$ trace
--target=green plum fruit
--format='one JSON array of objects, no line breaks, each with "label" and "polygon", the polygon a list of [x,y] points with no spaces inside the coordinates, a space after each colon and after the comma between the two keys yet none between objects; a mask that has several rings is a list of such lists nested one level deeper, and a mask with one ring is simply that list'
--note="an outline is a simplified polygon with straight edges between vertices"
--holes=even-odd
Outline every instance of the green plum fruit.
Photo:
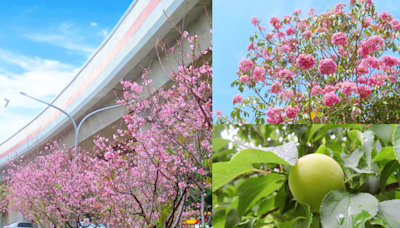
[{"label": "green plum fruit", "polygon": [[309,154],[300,158],[295,165],[290,169],[289,178],[289,187],[291,192],[298,202],[309,204],[312,212],[319,212],[321,203],[325,195],[331,191],[340,189],[345,190],[344,181],[344,174],[342,169],[336,161],[330,157],[323,154],[315,153],[313,154]]}]

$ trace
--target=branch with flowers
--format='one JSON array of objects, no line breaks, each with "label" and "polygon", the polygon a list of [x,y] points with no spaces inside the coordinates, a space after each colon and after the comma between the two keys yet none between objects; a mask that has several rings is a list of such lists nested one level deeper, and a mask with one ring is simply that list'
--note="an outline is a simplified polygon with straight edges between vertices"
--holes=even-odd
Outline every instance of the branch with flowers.
[{"label": "branch with flowers", "polygon": [[244,98],[240,93],[233,97],[234,109],[229,116],[225,116],[220,112],[216,113],[218,123],[255,123],[260,124],[267,122],[272,124],[293,123],[396,123],[400,122],[400,108],[398,100],[400,87],[398,82],[400,60],[393,55],[399,51],[398,42],[399,38],[400,22],[387,12],[378,13],[372,0],[351,0],[349,6],[344,3],[339,3],[334,7],[323,13],[317,14],[314,8],[309,9],[307,18],[301,18],[301,10],[295,10],[291,16],[284,16],[281,20],[274,16],[269,20],[274,29],[269,32],[265,33],[265,28],[256,17],[251,17],[251,23],[259,30],[250,39],[247,57],[240,61],[236,80],[232,83],[232,87],[237,87],[240,92],[247,90],[253,91],[254,95]]}]

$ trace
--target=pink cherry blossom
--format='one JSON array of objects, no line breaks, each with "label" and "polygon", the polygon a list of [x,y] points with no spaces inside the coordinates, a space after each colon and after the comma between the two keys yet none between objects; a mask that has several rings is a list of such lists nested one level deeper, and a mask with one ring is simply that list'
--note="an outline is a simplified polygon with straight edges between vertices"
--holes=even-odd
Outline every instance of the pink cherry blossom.
[{"label": "pink cherry blossom", "polygon": [[316,96],[324,93],[323,89],[319,86],[314,86],[311,91],[311,95],[312,95]]},{"label": "pink cherry blossom", "polygon": [[359,85],[358,87],[358,91],[361,97],[364,98],[368,97],[371,93],[371,91],[370,87],[369,87],[365,85]]},{"label": "pink cherry blossom", "polygon": [[295,29],[292,27],[288,27],[286,31],[286,33],[289,37],[290,36],[295,34]]},{"label": "pink cherry blossom", "polygon": [[304,69],[302,70],[307,70],[313,68],[315,65],[315,60],[313,56],[311,55],[300,54],[296,61],[300,68]]},{"label": "pink cherry blossom", "polygon": [[319,62],[319,66],[318,68],[319,72],[323,75],[329,75],[335,73],[337,66],[333,59],[329,58],[322,60]]},{"label": "pink cherry blossom", "polygon": [[252,24],[255,26],[258,26],[256,25],[260,23],[260,22],[258,18],[256,17],[251,17],[251,19],[250,19]]},{"label": "pink cherry blossom", "polygon": [[336,87],[331,85],[326,85],[324,88],[324,93],[336,92],[334,91],[336,91]]},{"label": "pink cherry blossom", "polygon": [[261,67],[256,67],[253,72],[253,76],[254,80],[259,81],[260,81],[264,82],[265,80],[265,72],[266,74],[265,68]]},{"label": "pink cherry blossom", "polygon": [[239,64],[239,69],[243,72],[248,72],[253,68],[254,64],[252,60],[248,59],[242,59]]},{"label": "pink cherry blossom", "polygon": [[308,39],[312,37],[312,31],[310,30],[306,30],[305,33],[304,31],[302,35],[304,39]]},{"label": "pink cherry blossom", "polygon": [[245,100],[244,99],[241,94],[238,94],[234,96],[233,99],[233,104],[241,103]]},{"label": "pink cherry blossom", "polygon": [[278,81],[279,82],[275,82],[272,84],[270,89],[272,93],[276,93],[276,94],[280,92],[282,90],[282,86],[280,82]]},{"label": "pink cherry blossom", "polygon": [[324,105],[329,106],[327,107],[332,107],[334,105],[339,102],[339,98],[338,97],[334,92],[332,92],[325,94],[323,97],[323,101]]},{"label": "pink cherry blossom", "polygon": [[276,17],[272,17],[270,20],[270,22],[273,26],[275,29],[279,29],[281,27],[280,24],[280,20]]},{"label": "pink cherry blossom", "polygon": [[267,112],[267,117],[266,119],[268,123],[273,124],[279,124],[283,123],[283,121],[282,108],[270,108]]},{"label": "pink cherry blossom", "polygon": [[386,66],[394,66],[399,64],[398,59],[396,57],[388,55],[384,55],[381,59]]},{"label": "pink cherry blossom", "polygon": [[285,111],[287,117],[292,119],[295,118],[300,111],[300,108],[297,106],[291,107],[293,106],[288,106]]},{"label": "pink cherry blossom", "polygon": [[396,19],[394,19],[390,22],[391,24],[395,30],[400,30],[400,22]]},{"label": "pink cherry blossom", "polygon": [[282,79],[282,80],[286,81],[290,81],[293,80],[293,74],[290,70],[286,69],[285,69],[281,71],[280,70],[279,75]]},{"label": "pink cherry blossom", "polygon": [[248,75],[244,75],[239,78],[239,82],[243,84],[250,84],[251,82],[251,80],[249,76]]},{"label": "pink cherry blossom", "polygon": [[341,93],[345,94],[346,95],[351,95],[352,92],[357,92],[357,87],[355,83],[348,80],[344,82],[341,87],[342,87]]},{"label": "pink cherry blossom", "polygon": [[332,37],[332,43],[337,46],[342,45],[343,45],[343,46],[347,44],[347,39],[346,35],[342,32],[337,32],[339,33],[335,33]]}]

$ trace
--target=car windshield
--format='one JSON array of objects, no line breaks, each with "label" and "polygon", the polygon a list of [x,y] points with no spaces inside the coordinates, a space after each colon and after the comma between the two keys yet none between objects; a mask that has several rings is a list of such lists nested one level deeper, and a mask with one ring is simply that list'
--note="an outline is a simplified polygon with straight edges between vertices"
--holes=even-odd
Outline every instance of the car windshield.
[{"label": "car windshield", "polygon": [[18,223],[18,226],[16,227],[23,227],[27,228],[30,227],[28,228],[33,227],[31,223]]}]

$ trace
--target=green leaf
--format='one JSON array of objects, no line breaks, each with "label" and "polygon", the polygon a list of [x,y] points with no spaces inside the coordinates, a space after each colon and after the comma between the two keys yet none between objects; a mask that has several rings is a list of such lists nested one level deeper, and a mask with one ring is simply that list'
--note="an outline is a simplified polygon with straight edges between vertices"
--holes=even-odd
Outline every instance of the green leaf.
[{"label": "green leaf", "polygon": [[317,215],[313,217],[312,222],[310,226],[310,228],[320,228],[320,219],[319,214],[315,214]]},{"label": "green leaf", "polygon": [[350,155],[346,154],[343,152],[342,151],[341,155],[343,162],[343,164],[344,166],[352,169],[358,173],[373,173],[373,171],[369,169],[360,169],[358,166],[359,162],[361,158],[364,154],[363,151],[357,148],[357,149],[353,151]]},{"label": "green leaf", "polygon": [[356,141],[354,140],[359,140],[362,146],[363,144],[363,135],[360,131],[356,130],[352,130],[348,132],[348,135],[351,140]]},{"label": "green leaf", "polygon": [[301,204],[301,206],[305,209],[306,215],[306,219],[300,224],[299,228],[310,228],[312,222],[313,216],[313,215],[310,210],[310,205],[306,204]]},{"label": "green leaf", "polygon": [[297,220],[301,219],[305,219],[305,217],[297,217],[291,220],[292,221],[287,221],[280,224],[279,227],[282,228],[292,228],[294,227]]},{"label": "green leaf", "polygon": [[224,228],[225,226],[226,219],[225,210],[217,209],[213,209],[213,222],[214,228]]},{"label": "green leaf", "polygon": [[[341,190],[332,191],[325,196],[321,205],[320,212],[321,223],[324,228],[344,228],[363,227],[366,220],[370,219],[377,214],[378,210],[378,200],[372,195],[368,193],[363,193],[351,194],[348,192]],[[363,219],[361,221],[359,216]]]},{"label": "green leaf", "polygon": [[298,151],[296,145],[293,141],[287,143],[280,146],[272,147],[257,148],[245,149],[239,152],[232,157],[230,163],[233,164],[243,164],[264,163],[271,163],[278,164],[295,165],[297,161],[298,155]]},{"label": "green leaf", "polygon": [[213,192],[223,186],[231,180],[240,175],[255,170],[251,164],[256,163],[270,163],[290,165],[295,165],[297,161],[298,153],[297,148],[294,142],[290,141],[290,142],[280,146],[272,147],[245,149],[237,153],[233,156],[229,162],[221,162],[213,164]]},{"label": "green leaf", "polygon": [[255,168],[249,164],[237,164],[233,165],[228,162],[220,162],[218,163],[214,163],[213,166],[213,173],[212,177],[213,183],[212,190],[213,192],[217,190],[236,177],[245,173],[251,171]]},{"label": "green leaf", "polygon": [[252,208],[256,202],[258,202],[262,197],[266,197],[276,190],[281,187],[285,176],[279,174],[273,173],[271,174],[267,174],[266,176],[262,177],[255,178],[251,178],[247,180],[239,187],[238,192],[239,199],[238,210],[238,216],[242,216],[245,211],[248,207]]},{"label": "green leaf", "polygon": [[279,208],[279,212],[282,213],[284,211],[287,198],[287,190],[286,188],[287,184],[283,185],[282,186],[279,190],[278,189],[277,196],[275,198],[275,206]]},{"label": "green leaf", "polygon": [[366,131],[362,134],[364,139],[363,143],[364,147],[364,157],[366,161],[368,166],[370,167],[372,163],[372,149],[374,145],[374,135],[372,131]]},{"label": "green leaf", "polygon": [[213,152],[217,152],[219,151],[229,144],[230,141],[226,139],[220,138],[213,138],[212,141],[213,148]]},{"label": "green leaf", "polygon": [[383,160],[395,160],[396,158],[393,151],[393,147],[384,147],[386,148],[382,148],[382,149],[375,157],[373,161],[373,163],[377,163]]},{"label": "green leaf", "polygon": [[327,155],[331,157],[333,157],[333,152],[330,148],[326,147],[326,140],[324,137],[322,141],[323,143],[323,144],[319,146],[319,147],[315,153],[319,153]]},{"label": "green leaf", "polygon": [[239,228],[252,228],[254,227],[254,223],[258,220],[256,219],[253,219],[249,220],[245,223],[244,224],[242,223],[237,227]]},{"label": "green leaf", "polygon": [[264,214],[268,211],[272,210],[275,206],[275,196],[277,195],[273,195],[271,194],[268,198],[264,199],[261,200],[258,205],[259,205],[258,208],[257,215],[260,216]]},{"label": "green leaf", "polygon": [[396,200],[391,200],[380,202],[378,204],[379,211],[378,212],[377,217],[381,219],[387,227],[400,227],[400,200],[398,199],[394,199]]},{"label": "green leaf", "polygon": [[233,200],[229,207],[226,209],[226,217],[228,213],[231,209],[235,208],[237,209],[239,201],[239,197],[238,196],[234,196],[236,197],[233,197]]},{"label": "green leaf", "polygon": [[236,208],[232,208],[229,212],[226,218],[225,227],[226,228],[232,228],[238,223],[241,221],[240,218],[237,213],[237,209]]},{"label": "green leaf", "polygon": [[391,140],[392,132],[392,128],[390,125],[386,124],[375,124],[371,126],[370,125],[369,129],[374,132],[375,136],[376,136],[382,140],[385,144],[386,146]]},{"label": "green leaf", "polygon": [[317,134],[312,141],[316,141],[317,140],[321,137],[325,135],[325,134],[328,130],[340,127],[347,128],[351,128],[360,129],[364,126],[360,124],[328,124],[330,125],[322,124],[313,124],[308,135],[308,141],[311,141],[311,139],[316,131],[319,129],[320,129]]},{"label": "green leaf", "polygon": [[393,133],[393,143],[394,153],[397,160],[398,161],[400,162],[400,125],[396,125],[395,129]]},{"label": "green leaf", "polygon": [[313,124],[310,129],[308,136],[308,141],[311,141],[311,139],[315,132],[319,129],[327,125],[323,124]]},{"label": "green leaf", "polygon": [[384,192],[385,190],[386,183],[391,174],[395,171],[400,167],[400,164],[395,160],[388,162],[383,169],[380,178],[380,182],[381,192]]}]

